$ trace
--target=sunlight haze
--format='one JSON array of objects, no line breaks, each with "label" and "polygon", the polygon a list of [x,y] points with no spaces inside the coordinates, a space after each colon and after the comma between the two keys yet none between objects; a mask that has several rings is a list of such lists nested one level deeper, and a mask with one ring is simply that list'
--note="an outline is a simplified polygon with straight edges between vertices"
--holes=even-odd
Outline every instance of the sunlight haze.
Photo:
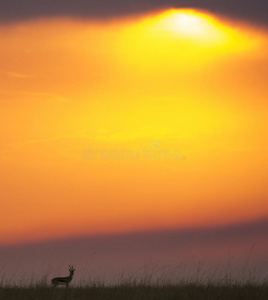
[{"label": "sunlight haze", "polygon": [[163,11],[146,13],[99,21],[68,17],[39,18],[0,25],[0,79],[0,154],[1,222],[0,233],[2,245],[90,235],[156,230],[219,226],[266,217],[268,209],[266,180],[267,172],[267,105],[268,31],[246,22],[233,22],[220,16],[196,9],[171,9]]}]

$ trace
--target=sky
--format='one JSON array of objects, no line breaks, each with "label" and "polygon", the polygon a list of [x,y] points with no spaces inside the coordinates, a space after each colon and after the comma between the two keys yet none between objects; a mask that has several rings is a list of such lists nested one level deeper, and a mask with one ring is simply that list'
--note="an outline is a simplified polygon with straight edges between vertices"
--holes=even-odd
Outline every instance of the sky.
[{"label": "sky", "polygon": [[[0,179],[1,200],[0,255],[3,261],[7,260],[7,249],[13,249],[15,256],[27,261],[27,253],[39,245],[51,245],[51,257],[43,256],[48,264],[57,264],[52,249],[74,241],[93,252],[104,242],[112,249],[119,237],[124,245],[134,233],[137,240],[154,244],[157,234],[170,241],[156,251],[139,249],[136,259],[145,264],[154,254],[159,263],[178,263],[175,253],[183,242],[184,257],[191,249],[192,231],[205,238],[194,242],[201,260],[209,253],[216,253],[223,243],[228,257],[228,244],[233,245],[241,260],[248,256],[241,249],[249,249],[256,244],[258,249],[256,257],[265,260],[268,206],[266,182],[267,164],[267,108],[268,33],[266,17],[268,6],[264,1],[185,1],[92,1],[59,1],[9,1],[0,3],[0,134]],[[123,247],[122,265],[131,264],[134,256]],[[216,246],[206,239],[207,232],[212,232],[217,242]],[[168,262],[162,259],[167,252],[172,259]],[[179,241],[171,251],[170,240]],[[67,257],[76,252],[75,248],[70,248]],[[97,245],[92,242],[93,237],[99,239]],[[77,264],[83,265],[84,254]],[[225,260],[223,253],[217,261]]]}]

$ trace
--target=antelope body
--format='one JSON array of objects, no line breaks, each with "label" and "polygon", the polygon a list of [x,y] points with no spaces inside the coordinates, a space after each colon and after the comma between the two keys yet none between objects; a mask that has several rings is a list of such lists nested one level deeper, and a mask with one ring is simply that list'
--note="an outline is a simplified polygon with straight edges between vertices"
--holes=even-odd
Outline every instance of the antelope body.
[{"label": "antelope body", "polygon": [[70,275],[67,277],[57,277],[52,279],[51,282],[54,287],[58,286],[59,285],[65,285],[66,287],[67,288],[72,280],[73,278],[74,272],[75,270],[72,265],[71,267],[69,264],[69,269]]}]

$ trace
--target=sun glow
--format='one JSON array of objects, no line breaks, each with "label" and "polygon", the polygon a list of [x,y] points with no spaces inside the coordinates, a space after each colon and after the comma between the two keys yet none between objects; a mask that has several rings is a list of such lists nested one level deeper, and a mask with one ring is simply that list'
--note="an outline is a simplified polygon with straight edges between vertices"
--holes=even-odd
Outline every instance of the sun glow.
[{"label": "sun glow", "polygon": [[[238,213],[241,220],[261,215],[267,207],[267,143],[265,137],[267,130],[267,83],[264,75],[268,67],[265,35],[253,39],[251,33],[242,27],[238,30],[210,15],[192,10],[170,10],[165,12],[101,23],[64,19],[39,20],[6,26],[0,33],[1,46],[0,51],[0,115],[1,149],[0,158],[1,222],[0,235],[5,242],[11,241],[93,233],[115,232],[224,223],[236,220]],[[136,153],[145,149],[152,149],[151,144],[154,140],[161,142],[159,150],[179,150],[186,160],[158,160],[148,159],[143,156],[138,160],[86,159],[82,155],[86,149],[121,152],[128,149]],[[10,223],[11,217],[17,221]]]},{"label": "sun glow", "polygon": [[194,10],[174,10],[169,10],[157,16],[151,20],[151,25],[160,30],[172,32],[181,36],[190,38],[207,39],[213,37],[213,38],[222,36],[223,32],[223,26],[212,17],[206,14],[198,12]]},{"label": "sun glow", "polygon": [[236,30],[224,24],[214,17],[203,13],[192,10],[176,10],[172,9],[160,14],[144,18],[139,21],[129,25],[123,29],[120,41],[119,48],[121,48],[122,57],[128,63],[133,62],[134,67],[138,66],[137,61],[145,66],[151,65],[151,69],[163,63],[162,67],[165,69],[169,66],[186,67],[189,69],[215,61],[220,56],[225,57],[230,54],[250,52],[259,46],[259,42],[258,38],[247,35],[241,30]]},{"label": "sun glow", "polygon": [[179,30],[179,31],[188,35],[190,34],[194,35],[198,35],[204,33],[204,28],[202,28],[204,24],[202,24],[201,19],[196,16],[195,14],[183,13],[179,13],[179,14],[174,16],[175,18],[175,26],[174,30]]}]

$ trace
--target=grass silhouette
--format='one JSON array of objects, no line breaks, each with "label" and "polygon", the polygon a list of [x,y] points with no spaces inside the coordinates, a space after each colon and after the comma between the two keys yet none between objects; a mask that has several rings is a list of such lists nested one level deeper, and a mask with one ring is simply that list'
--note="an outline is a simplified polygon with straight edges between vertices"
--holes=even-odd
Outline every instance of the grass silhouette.
[{"label": "grass silhouette", "polygon": [[129,281],[123,281],[116,284],[106,284],[99,282],[91,282],[88,284],[72,285],[67,288],[61,287],[54,288],[48,284],[47,277],[40,281],[40,282],[26,286],[14,284],[12,285],[6,285],[2,284],[0,287],[0,299],[7,300],[13,300],[17,299],[26,300],[58,300],[62,299],[69,300],[87,300],[85,299],[98,300],[148,300],[152,299],[157,300],[182,299],[186,300],[213,299],[232,300],[249,299],[268,300],[268,282],[256,282],[248,280],[244,280],[244,282],[232,282],[227,279],[220,282],[206,282],[194,280],[184,281],[183,280],[177,283],[167,281],[163,283],[159,282],[147,282],[142,279],[133,278]]}]

